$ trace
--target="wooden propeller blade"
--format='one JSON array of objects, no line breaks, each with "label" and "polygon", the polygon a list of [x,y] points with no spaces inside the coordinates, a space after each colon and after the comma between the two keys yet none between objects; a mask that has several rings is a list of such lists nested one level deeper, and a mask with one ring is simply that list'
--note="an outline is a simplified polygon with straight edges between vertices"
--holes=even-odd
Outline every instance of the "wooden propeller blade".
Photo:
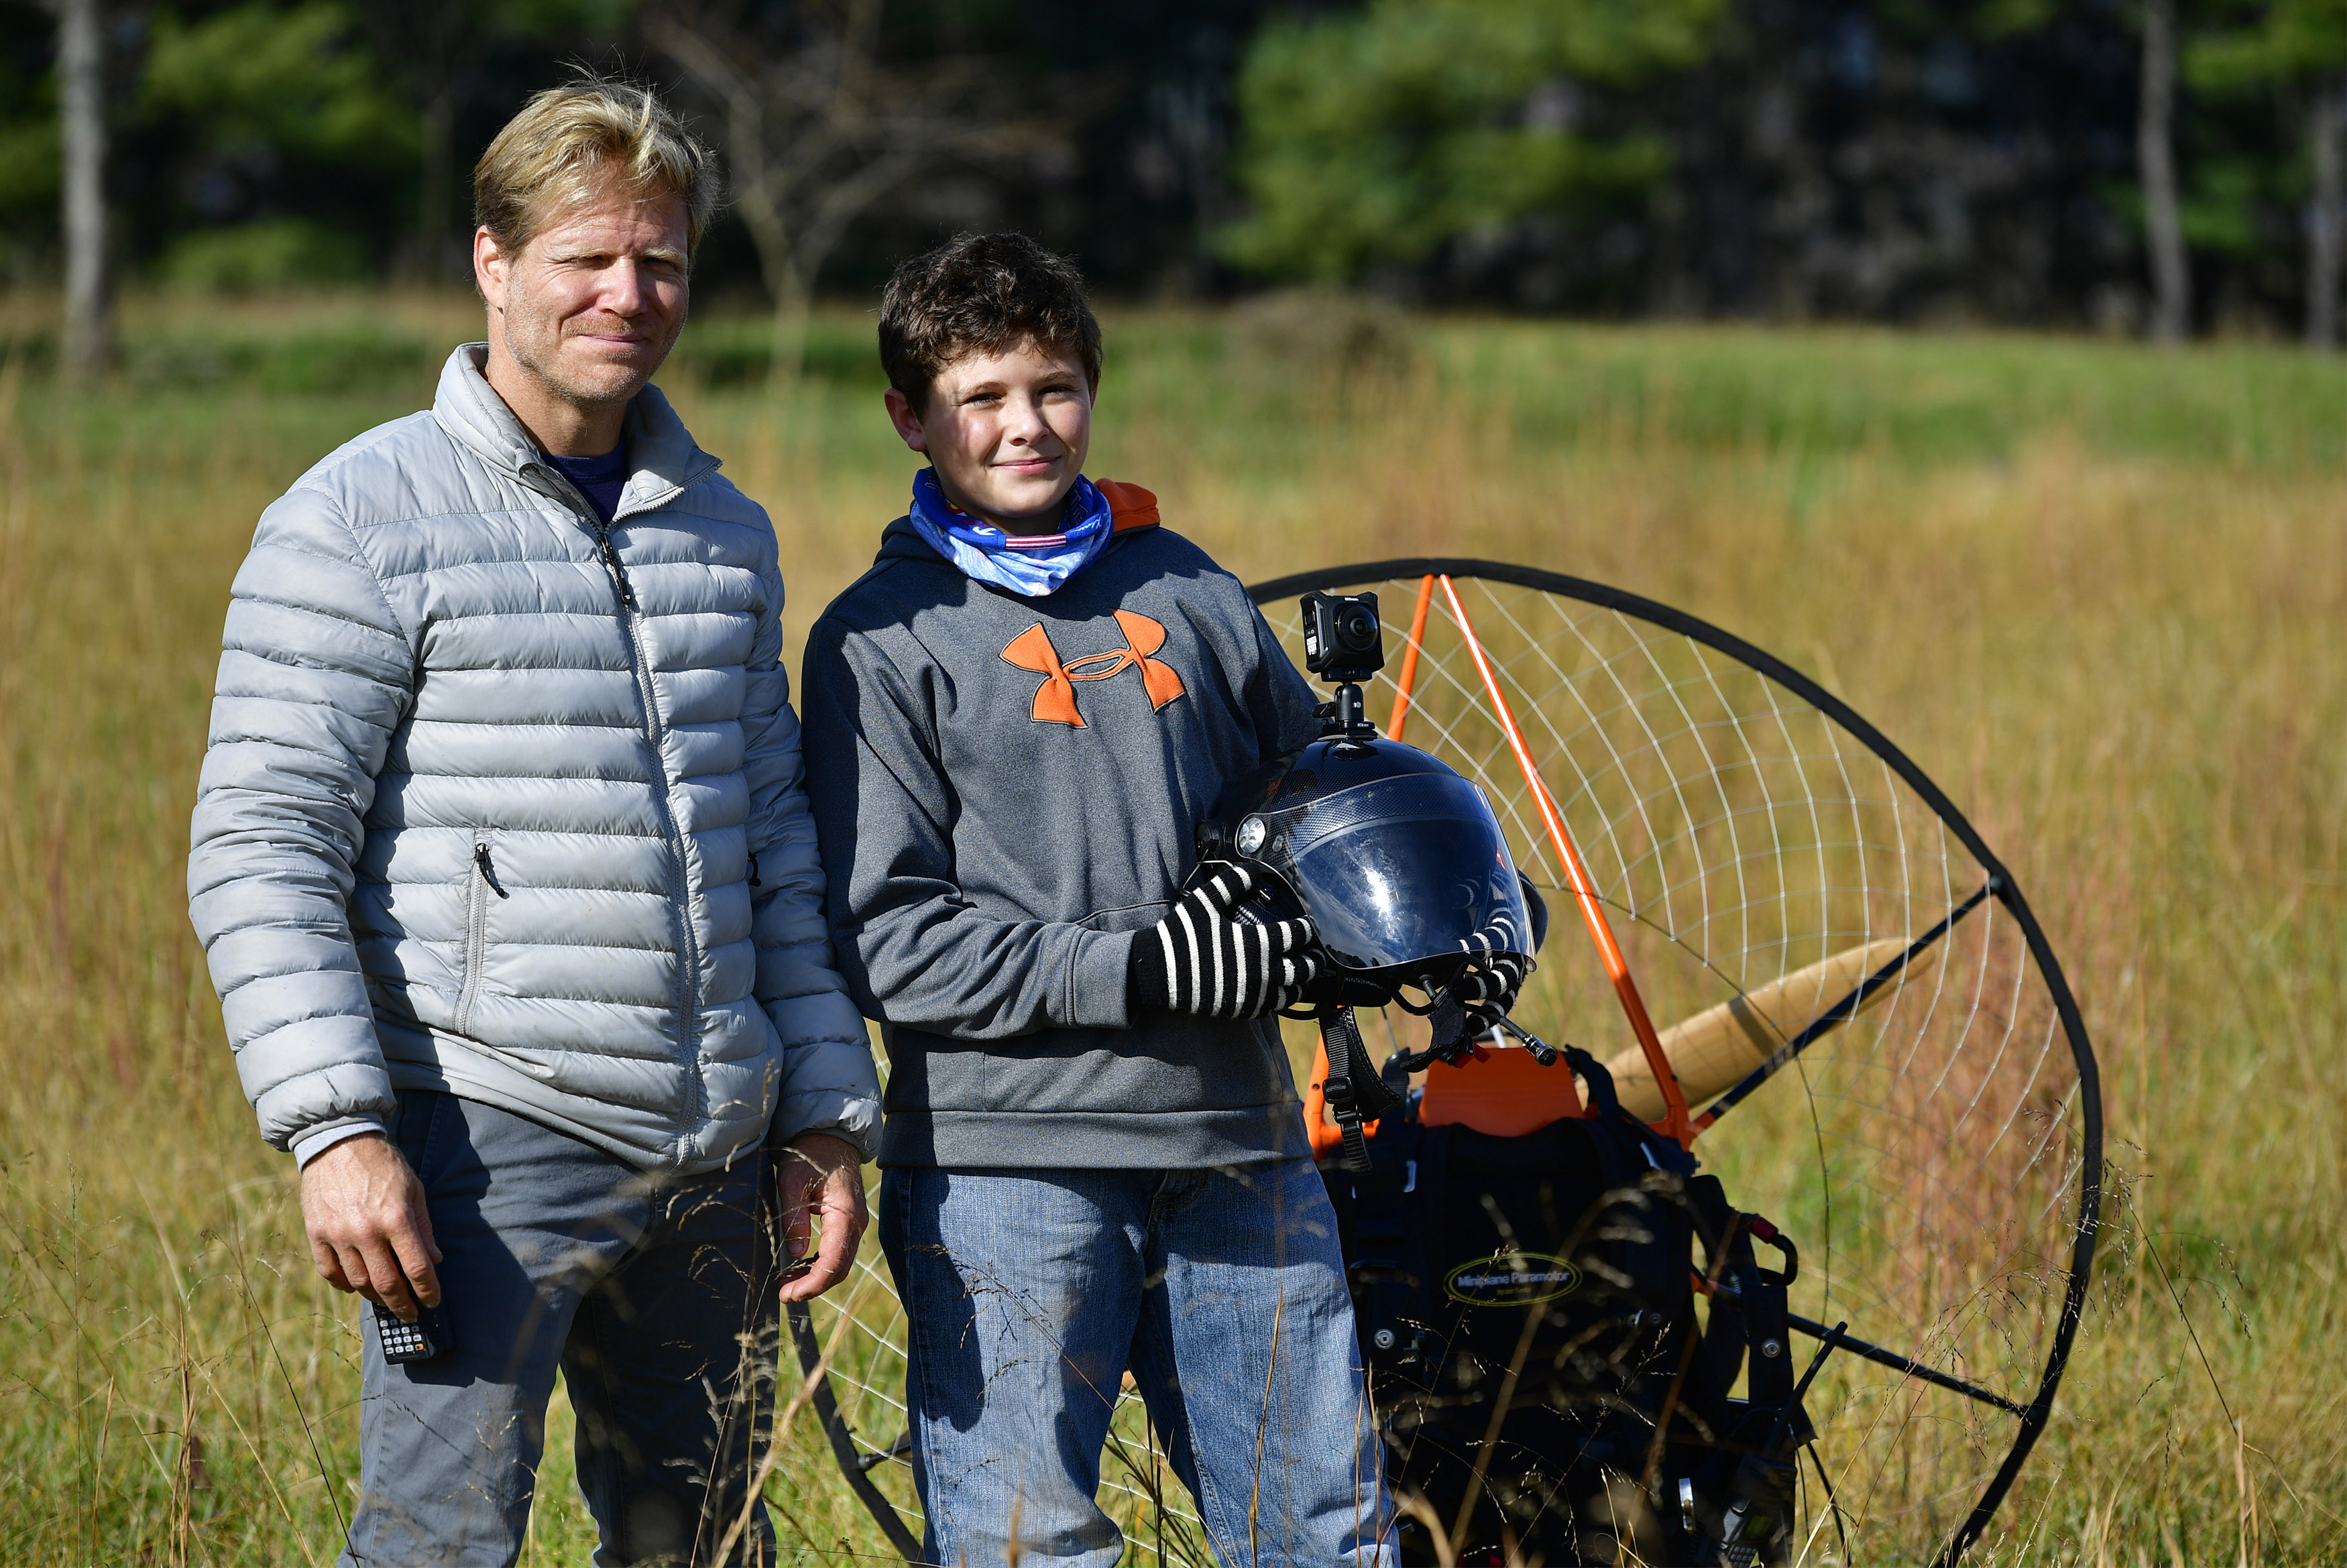
[{"label": "wooden propeller blade", "polygon": [[[1854,947],[1690,1017],[1660,1033],[1659,1041],[1693,1107],[1735,1085],[1829,1006],[1908,949],[1908,938],[1893,937]],[[1643,1120],[1659,1119],[1665,1109],[1661,1092],[1643,1052],[1635,1044],[1606,1062],[1624,1107]],[[1855,1012],[1865,1012],[1898,988],[1886,984]]]}]

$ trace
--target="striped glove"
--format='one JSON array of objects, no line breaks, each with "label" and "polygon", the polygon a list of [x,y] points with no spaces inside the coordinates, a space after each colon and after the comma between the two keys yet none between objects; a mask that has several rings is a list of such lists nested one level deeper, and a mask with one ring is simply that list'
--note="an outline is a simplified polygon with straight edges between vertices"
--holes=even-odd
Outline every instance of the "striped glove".
[{"label": "striped glove", "polygon": [[1505,1015],[1511,1011],[1531,968],[1530,962],[1517,953],[1502,952],[1485,957],[1482,968],[1465,973],[1450,986],[1450,995],[1471,1012],[1491,1015]]},{"label": "striped glove", "polygon": [[1255,883],[1252,870],[1239,865],[1215,865],[1200,886],[1184,896],[1157,925],[1136,934],[1129,974],[1129,998],[1132,1009],[1177,1012],[1229,1020],[1263,1018],[1294,1003],[1321,967],[1317,933],[1308,919],[1277,920],[1264,923],[1235,914]]},{"label": "striped glove", "polygon": [[1464,1007],[1470,1037],[1480,1038],[1496,1027],[1497,1019],[1510,1014],[1532,965],[1529,960],[1513,952],[1487,953],[1481,968],[1464,974],[1450,987],[1450,998]]}]

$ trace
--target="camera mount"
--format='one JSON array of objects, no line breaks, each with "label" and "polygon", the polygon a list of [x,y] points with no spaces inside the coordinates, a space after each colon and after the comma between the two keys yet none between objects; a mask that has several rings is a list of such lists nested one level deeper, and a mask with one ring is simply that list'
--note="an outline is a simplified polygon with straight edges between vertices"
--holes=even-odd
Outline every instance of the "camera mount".
[{"label": "camera mount", "polygon": [[1377,737],[1375,726],[1366,717],[1359,682],[1374,677],[1385,661],[1376,594],[1334,595],[1315,590],[1300,597],[1307,671],[1319,678],[1336,684],[1335,701],[1321,708],[1325,735],[1340,736],[1349,742],[1364,743]]}]

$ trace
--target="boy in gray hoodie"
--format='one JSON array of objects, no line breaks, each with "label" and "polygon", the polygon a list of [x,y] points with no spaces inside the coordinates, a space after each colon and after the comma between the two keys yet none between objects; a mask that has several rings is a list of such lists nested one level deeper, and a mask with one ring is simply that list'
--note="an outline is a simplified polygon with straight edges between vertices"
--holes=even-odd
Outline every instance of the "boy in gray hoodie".
[{"label": "boy in gray hoodie", "polygon": [[1308,922],[1239,922],[1246,873],[1225,870],[1185,896],[1194,826],[1227,782],[1316,738],[1315,698],[1235,578],[1160,522],[1146,490],[1082,478],[1102,341],[1074,268],[1019,235],[966,236],[898,268],[884,296],[879,334],[895,428],[928,462],[871,569],[832,605],[810,634],[802,694],[808,775],[842,975],[888,1049],[880,1233],[909,1319],[907,1394],[929,1563],[1115,1564],[1124,1544],[1094,1500],[1110,1413],[1128,1369],[1223,1560],[1390,1563],[1389,1517],[1332,1215],[1314,1165],[1273,1013],[1296,999],[1321,962]]}]

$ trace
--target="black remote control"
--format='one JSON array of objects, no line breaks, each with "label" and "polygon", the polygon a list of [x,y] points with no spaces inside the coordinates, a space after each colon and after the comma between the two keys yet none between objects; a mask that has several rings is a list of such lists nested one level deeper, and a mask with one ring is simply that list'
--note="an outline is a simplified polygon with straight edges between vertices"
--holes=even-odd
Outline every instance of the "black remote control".
[{"label": "black remote control", "polygon": [[453,1348],[453,1340],[446,1329],[443,1314],[436,1308],[423,1308],[415,1323],[405,1322],[384,1306],[371,1303],[384,1360],[389,1364],[407,1364],[430,1360]]}]

